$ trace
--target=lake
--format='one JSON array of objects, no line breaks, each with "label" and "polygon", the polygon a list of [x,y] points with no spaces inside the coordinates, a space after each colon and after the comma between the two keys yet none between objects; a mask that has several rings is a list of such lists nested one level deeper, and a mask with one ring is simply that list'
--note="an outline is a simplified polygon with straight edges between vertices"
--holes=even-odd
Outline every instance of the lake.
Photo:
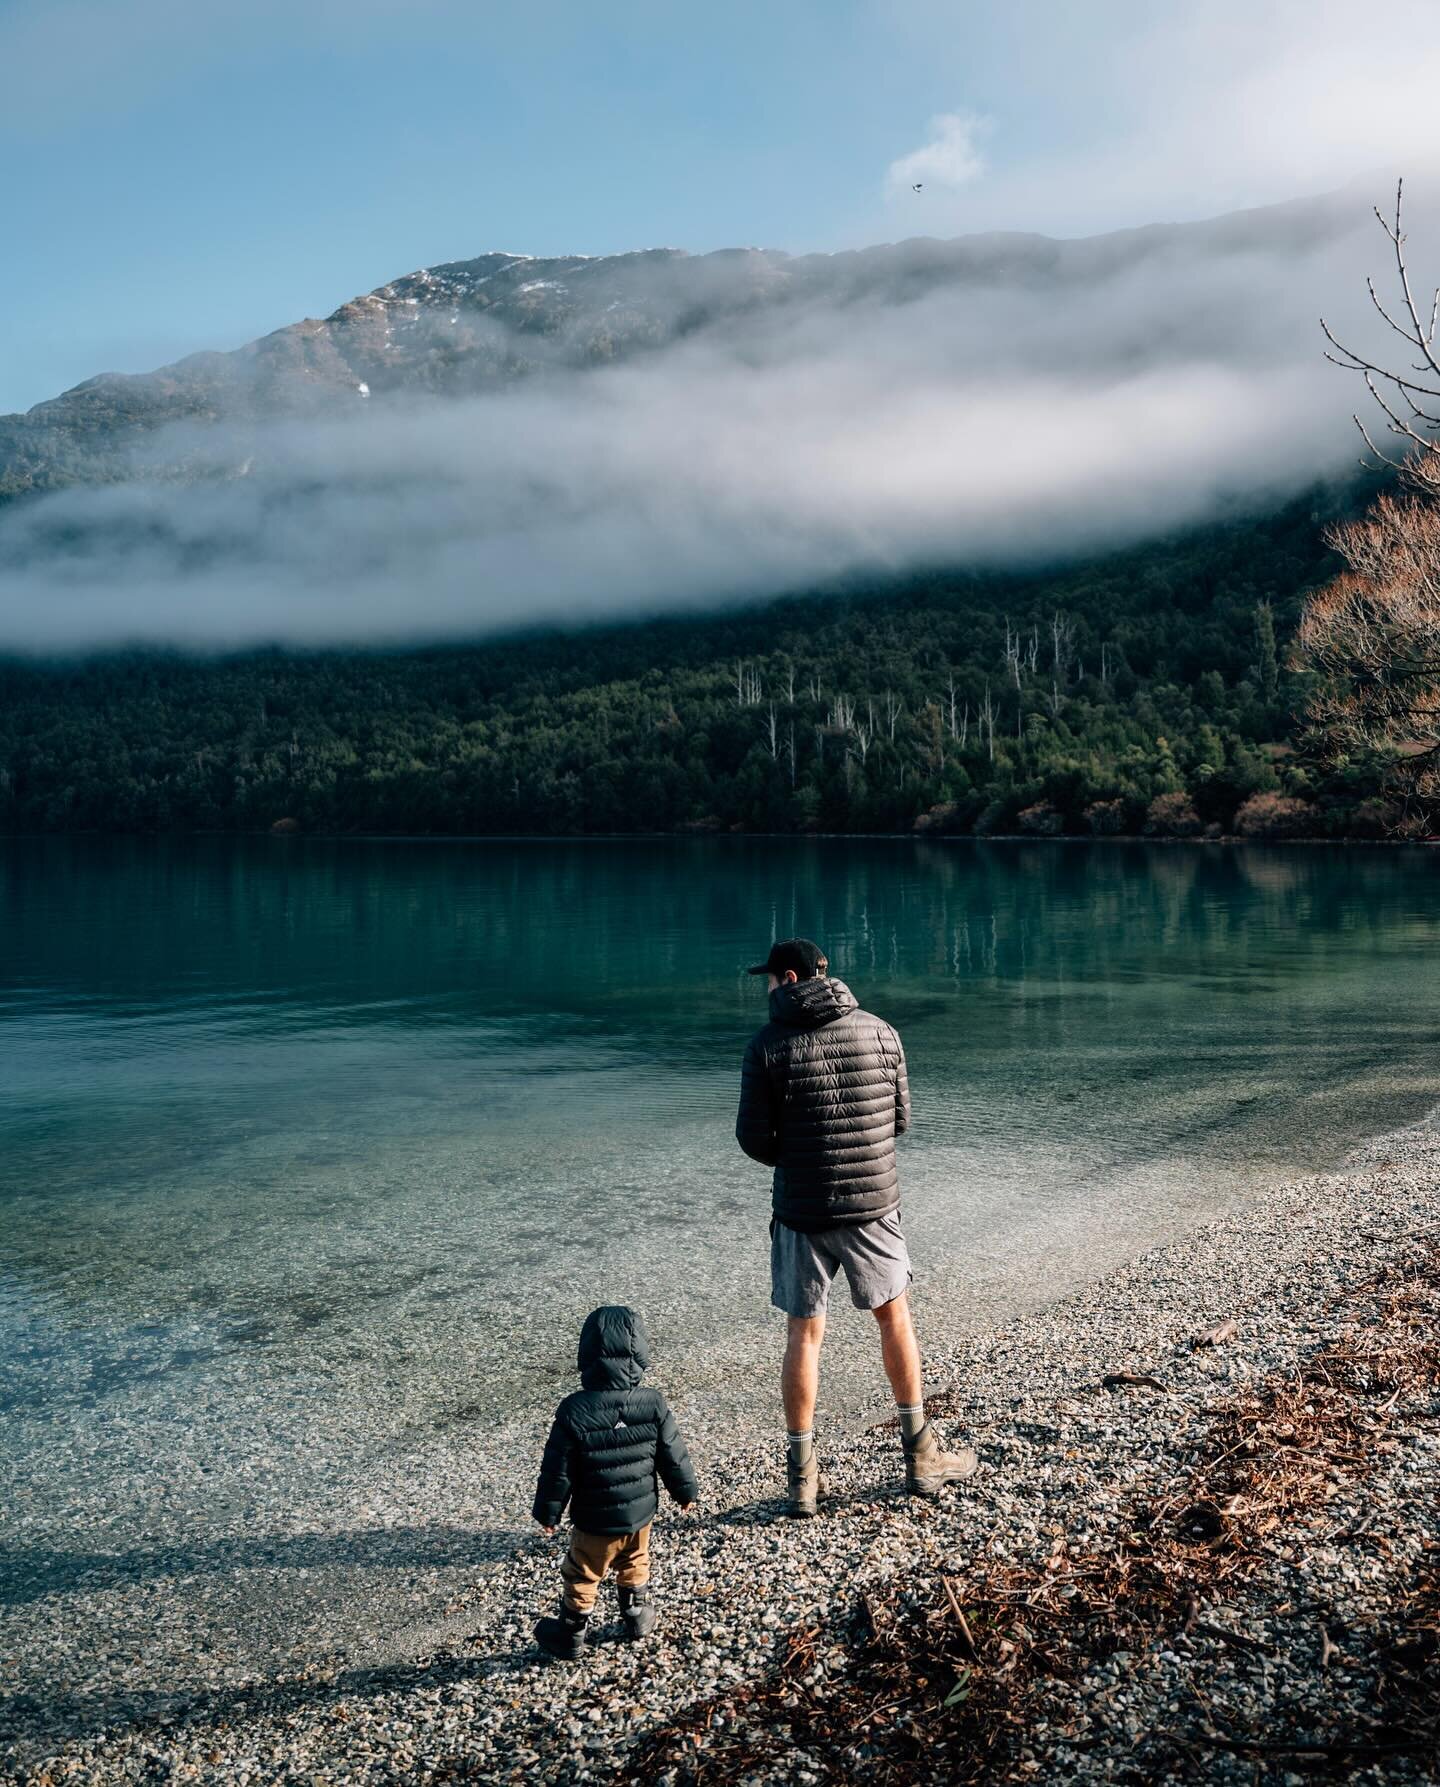
[{"label": "lake", "polygon": [[[1423,849],[735,839],[570,842],[260,840],[10,840],[0,844],[0,983],[4,1501],[26,1546],[101,1548],[252,1530],[291,1531],[406,1507],[407,1487],[443,1463],[455,1520],[497,1484],[523,1525],[534,1431],[570,1380],[578,1322],[598,1301],[633,1300],[650,1318],[664,1382],[702,1447],[735,1418],[772,1422],[779,1319],[768,1308],[767,1175],[733,1147],[740,1051],[763,1016],[763,986],[742,973],[777,934],[813,934],[863,1002],[898,1024],[909,1054],[916,1120],[901,1160],[922,1330],[933,1337],[1004,1319],[1296,1170],[1334,1163],[1358,1136],[1417,1118],[1437,1097],[1434,965],[1440,933],[1437,860]],[[848,1307],[838,1314],[826,1418],[881,1387],[869,1332]]]}]

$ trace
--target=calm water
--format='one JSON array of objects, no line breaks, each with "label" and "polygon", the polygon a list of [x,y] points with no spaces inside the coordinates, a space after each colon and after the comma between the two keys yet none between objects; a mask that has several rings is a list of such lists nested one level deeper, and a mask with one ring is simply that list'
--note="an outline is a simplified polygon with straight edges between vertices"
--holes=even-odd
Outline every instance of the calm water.
[{"label": "calm water", "polygon": [[1440,862],[1424,851],[743,841],[594,843],[21,840],[0,844],[1,1309],[6,1502],[31,1540],[306,1521],[328,1502],[403,1501],[405,1472],[461,1434],[482,1471],[497,1416],[532,1417],[564,1385],[580,1316],[600,1299],[634,1299],[651,1315],[671,1388],[692,1417],[747,1396],[768,1414],[769,1380],[746,1375],[775,1339],[766,1278],[766,1177],[730,1139],[739,1055],[764,999],[740,971],[776,934],[813,933],[861,999],[899,1024],[910,1056],[916,1118],[902,1163],[922,1318],[931,1333],[1019,1308],[1223,1207],[1269,1177],[1336,1159],[1360,1131],[1397,1126],[1433,1103]]}]

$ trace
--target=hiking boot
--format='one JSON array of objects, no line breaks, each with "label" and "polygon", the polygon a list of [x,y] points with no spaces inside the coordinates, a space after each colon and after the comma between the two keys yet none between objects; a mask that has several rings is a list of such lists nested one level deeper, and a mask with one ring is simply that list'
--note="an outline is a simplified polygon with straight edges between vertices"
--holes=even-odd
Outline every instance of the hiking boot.
[{"label": "hiking boot", "polygon": [[797,1466],[787,1456],[787,1485],[788,1491],[785,1513],[792,1518],[813,1518],[817,1511],[817,1498],[820,1488],[817,1456],[813,1448],[804,1465]]},{"label": "hiking boot", "polygon": [[953,1453],[942,1450],[932,1424],[927,1422],[913,1441],[905,1443],[906,1487],[910,1494],[934,1497],[947,1484],[963,1480],[973,1475],[978,1467],[978,1459],[974,1450],[966,1445]]},{"label": "hiking boot", "polygon": [[656,1616],[652,1601],[652,1592],[649,1585],[637,1588],[619,1587],[617,1591],[626,1639],[633,1642],[644,1638],[653,1630]]},{"label": "hiking boot", "polygon": [[575,1611],[567,1606],[562,1599],[557,1616],[541,1617],[534,1629],[534,1635],[541,1648],[553,1659],[565,1661],[578,1661],[583,1653],[589,1615]]}]

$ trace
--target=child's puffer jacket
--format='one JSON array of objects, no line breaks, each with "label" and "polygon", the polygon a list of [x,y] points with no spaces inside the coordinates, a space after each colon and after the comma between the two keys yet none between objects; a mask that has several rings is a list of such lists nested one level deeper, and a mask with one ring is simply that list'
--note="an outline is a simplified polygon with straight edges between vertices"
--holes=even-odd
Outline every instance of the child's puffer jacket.
[{"label": "child's puffer jacket", "polygon": [[546,1527],[557,1524],[568,1500],[574,1526],[590,1534],[615,1536],[633,1533],[654,1519],[658,1507],[657,1474],[675,1500],[683,1504],[696,1500],[698,1490],[691,1462],[663,1393],[640,1383],[651,1357],[643,1319],[627,1306],[603,1306],[588,1315],[579,1338],[578,1361],[583,1389],[566,1397],[559,1407],[545,1448],[533,1508],[534,1518]]}]

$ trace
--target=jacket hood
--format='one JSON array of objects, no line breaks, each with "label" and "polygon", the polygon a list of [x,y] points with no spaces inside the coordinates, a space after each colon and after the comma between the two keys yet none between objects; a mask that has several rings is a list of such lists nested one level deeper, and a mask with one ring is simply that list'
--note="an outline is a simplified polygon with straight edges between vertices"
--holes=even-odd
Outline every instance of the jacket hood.
[{"label": "jacket hood", "polygon": [[771,1021],[790,1028],[813,1029],[829,1023],[859,1008],[858,1002],[845,984],[834,977],[818,976],[811,979],[778,985],[768,996]]},{"label": "jacket hood", "polygon": [[586,1390],[630,1389],[638,1384],[650,1362],[649,1343],[643,1320],[637,1311],[625,1306],[602,1306],[591,1313],[583,1324],[578,1347],[578,1364],[583,1385]]}]

